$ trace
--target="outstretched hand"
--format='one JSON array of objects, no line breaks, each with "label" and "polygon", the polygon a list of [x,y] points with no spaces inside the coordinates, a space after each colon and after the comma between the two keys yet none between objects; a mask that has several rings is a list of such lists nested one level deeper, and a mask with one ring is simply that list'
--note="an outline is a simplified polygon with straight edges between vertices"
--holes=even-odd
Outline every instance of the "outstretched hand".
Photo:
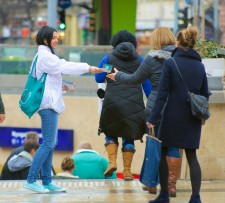
[{"label": "outstretched hand", "polygon": [[147,127],[150,129],[154,127],[154,125],[148,122],[146,122]]},{"label": "outstretched hand", "polygon": [[118,71],[115,67],[114,69],[114,73],[107,74],[107,76],[106,77],[111,79],[112,80],[116,81],[114,80],[116,80],[115,77]]},{"label": "outstretched hand", "polygon": [[100,73],[103,72],[100,68],[93,66],[89,66],[89,72],[90,72],[94,74]]}]

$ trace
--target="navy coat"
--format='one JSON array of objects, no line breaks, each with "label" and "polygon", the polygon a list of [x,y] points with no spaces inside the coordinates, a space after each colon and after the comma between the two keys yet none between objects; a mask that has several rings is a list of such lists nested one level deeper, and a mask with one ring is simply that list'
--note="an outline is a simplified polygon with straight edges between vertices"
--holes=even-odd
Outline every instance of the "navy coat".
[{"label": "navy coat", "polygon": [[[160,81],[158,89],[158,94],[156,99],[155,104],[148,120],[150,123],[154,124],[162,118],[158,136],[162,142],[163,146],[170,147],[197,149],[199,148],[201,131],[202,124],[200,120],[196,118],[191,115],[190,105],[187,100],[187,92],[183,83],[179,75],[174,63],[171,58],[164,61],[163,72]],[[200,57],[198,53],[194,49],[189,49],[186,51],[180,48],[176,48],[172,54],[187,85],[189,91],[209,97],[208,92],[208,87],[206,73]]]}]

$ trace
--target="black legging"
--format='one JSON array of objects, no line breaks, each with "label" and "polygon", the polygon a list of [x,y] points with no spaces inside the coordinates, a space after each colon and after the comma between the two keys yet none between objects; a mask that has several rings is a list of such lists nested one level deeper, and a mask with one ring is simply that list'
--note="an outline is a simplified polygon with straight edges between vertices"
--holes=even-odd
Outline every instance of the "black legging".
[{"label": "black legging", "polygon": [[[185,151],[186,155],[190,170],[190,174],[192,189],[192,195],[197,195],[200,193],[201,181],[201,169],[199,163],[197,159],[196,153],[196,149],[185,149]],[[162,152],[160,164],[159,169],[160,182],[161,190],[164,191],[168,191],[168,166],[166,158],[168,149],[167,147],[162,147]]]}]

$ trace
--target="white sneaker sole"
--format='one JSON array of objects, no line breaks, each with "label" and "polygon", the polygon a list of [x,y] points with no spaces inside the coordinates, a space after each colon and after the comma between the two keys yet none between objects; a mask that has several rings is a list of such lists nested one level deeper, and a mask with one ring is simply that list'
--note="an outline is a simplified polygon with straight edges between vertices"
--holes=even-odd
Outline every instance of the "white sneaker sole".
[{"label": "white sneaker sole", "polygon": [[63,189],[53,190],[49,190],[49,193],[54,193],[63,192],[67,192],[67,188],[61,188]]}]

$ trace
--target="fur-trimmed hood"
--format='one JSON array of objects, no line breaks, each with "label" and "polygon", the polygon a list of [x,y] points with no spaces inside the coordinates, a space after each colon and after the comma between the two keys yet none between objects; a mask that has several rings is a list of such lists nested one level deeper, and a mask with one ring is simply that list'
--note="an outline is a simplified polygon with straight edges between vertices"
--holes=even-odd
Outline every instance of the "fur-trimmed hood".
[{"label": "fur-trimmed hood", "polygon": [[175,46],[173,45],[169,45],[164,47],[160,50],[152,50],[148,52],[148,55],[154,58],[165,59],[166,59],[170,58],[172,53],[175,48]]}]

